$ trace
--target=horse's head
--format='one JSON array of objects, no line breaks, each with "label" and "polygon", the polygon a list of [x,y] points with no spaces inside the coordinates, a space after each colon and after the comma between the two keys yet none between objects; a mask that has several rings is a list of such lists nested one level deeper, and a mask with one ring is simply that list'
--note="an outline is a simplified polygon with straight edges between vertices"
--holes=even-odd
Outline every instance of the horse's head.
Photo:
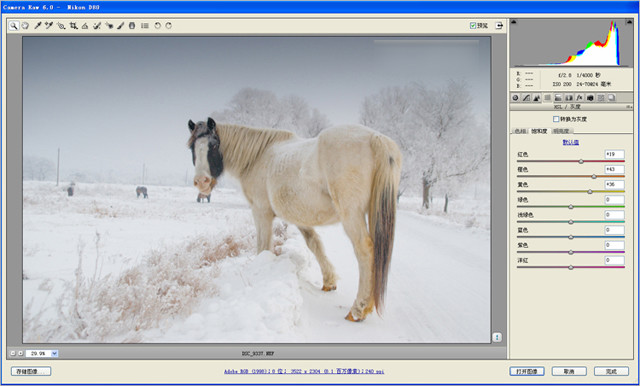
[{"label": "horse's head", "polygon": [[210,194],[217,182],[217,178],[222,174],[223,170],[222,154],[220,152],[220,139],[218,135],[215,122],[212,118],[208,118],[207,122],[200,121],[197,124],[190,120],[188,124],[191,135],[188,144],[191,150],[193,161],[195,168],[194,184],[200,192],[206,195]]}]

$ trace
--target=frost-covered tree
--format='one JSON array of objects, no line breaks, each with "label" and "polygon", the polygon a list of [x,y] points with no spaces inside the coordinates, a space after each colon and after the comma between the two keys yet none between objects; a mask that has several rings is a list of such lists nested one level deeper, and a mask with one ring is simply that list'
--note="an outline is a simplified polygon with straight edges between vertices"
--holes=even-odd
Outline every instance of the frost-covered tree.
[{"label": "frost-covered tree", "polygon": [[274,128],[278,127],[282,119],[282,113],[280,103],[276,95],[269,91],[250,88],[244,88],[233,96],[228,105],[229,107],[221,112],[214,113],[216,119],[245,125],[258,126],[268,128]]},{"label": "frost-covered tree", "polygon": [[33,156],[25,156],[23,159],[23,180],[46,180],[55,178],[56,168],[54,162],[49,159],[43,157]]},{"label": "frost-covered tree", "polygon": [[403,194],[407,189],[411,190],[412,180],[415,174],[414,168],[421,163],[416,159],[423,150],[422,140],[418,140],[419,130],[423,125],[415,121],[414,106],[417,88],[413,85],[402,87],[390,87],[382,89],[376,94],[365,98],[361,108],[360,116],[361,123],[382,132],[395,140],[403,151],[403,169],[400,182],[399,195]]},{"label": "frost-covered tree", "polygon": [[308,137],[314,137],[318,135],[322,130],[331,126],[331,123],[326,115],[320,112],[318,109],[314,108],[311,113],[311,115],[305,126],[306,132],[300,132],[301,135]]},{"label": "frost-covered tree", "polygon": [[421,120],[429,122],[429,137],[437,146],[433,151],[423,157],[426,168],[423,173],[423,186],[427,191],[427,199],[422,204],[428,208],[429,188],[436,183],[440,183],[445,197],[444,212],[447,212],[449,197],[457,191],[464,188],[465,176],[469,176],[480,168],[489,158],[489,131],[481,128],[472,108],[472,99],[465,82],[450,80],[445,87],[430,92],[421,86],[419,93],[423,97],[418,99],[422,104],[416,111],[422,115],[426,114]]},{"label": "frost-covered tree", "polygon": [[273,128],[289,130],[305,137],[312,137],[316,135],[323,129],[330,125],[328,118],[317,109],[312,109],[302,97],[294,95],[278,98],[274,92],[251,88],[243,88],[234,95],[225,109],[221,111],[213,112],[212,116],[218,121],[265,128]]},{"label": "frost-covered tree", "polygon": [[488,165],[489,153],[489,130],[486,122],[477,118],[472,107],[472,99],[465,82],[450,80],[442,87],[433,90],[417,83],[401,87],[388,87],[365,99],[361,108],[361,122],[384,133],[394,139],[403,150],[405,175],[401,178],[401,191],[405,189],[415,192],[418,185],[422,195],[424,207],[429,208],[434,187],[439,187],[439,192],[445,196],[445,213],[449,198],[475,178],[474,174],[484,165]]}]

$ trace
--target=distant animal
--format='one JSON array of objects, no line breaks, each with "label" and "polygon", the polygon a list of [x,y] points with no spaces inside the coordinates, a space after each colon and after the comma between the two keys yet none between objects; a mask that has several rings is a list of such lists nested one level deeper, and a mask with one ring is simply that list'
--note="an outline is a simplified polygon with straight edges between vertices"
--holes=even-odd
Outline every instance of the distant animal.
[{"label": "distant animal", "polygon": [[75,182],[71,182],[67,188],[66,190],[69,197],[70,197],[74,195],[75,187]]},{"label": "distant animal", "polygon": [[194,184],[201,194],[209,195],[224,170],[239,179],[244,193],[251,207],[257,230],[257,251],[272,250],[272,223],[275,215],[296,225],[319,263],[323,277],[323,291],[336,290],[336,276],[334,268],[327,258],[322,244],[313,226],[342,222],[344,230],[352,242],[359,267],[359,284],[356,298],[345,319],[352,321],[362,321],[375,308],[381,315],[394,237],[397,194],[401,170],[402,156],[398,146],[389,138],[369,128],[358,125],[346,125],[325,129],[316,138],[303,139],[288,131],[252,128],[236,125],[218,125],[210,118],[205,122],[188,122],[190,137],[188,143],[195,168]]},{"label": "distant animal", "polygon": [[148,198],[147,189],[145,186],[139,186],[137,187],[136,188],[136,192],[137,198],[139,198],[141,194],[142,194],[145,199]]},{"label": "distant animal", "polygon": [[202,193],[198,193],[197,200],[197,202],[204,202],[205,198],[210,204],[210,199],[211,193],[210,193],[206,195]]}]

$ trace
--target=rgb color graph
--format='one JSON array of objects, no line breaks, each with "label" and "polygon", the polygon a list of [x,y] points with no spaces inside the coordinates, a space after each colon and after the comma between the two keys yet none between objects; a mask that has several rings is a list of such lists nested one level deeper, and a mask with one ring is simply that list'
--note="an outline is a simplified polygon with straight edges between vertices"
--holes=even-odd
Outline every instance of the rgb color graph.
[{"label": "rgb color graph", "polygon": [[615,22],[611,22],[610,28],[605,43],[599,41],[593,42],[589,42],[585,48],[574,55],[568,57],[567,62],[550,64],[548,65],[583,66],[617,66],[620,64],[619,49],[619,34],[617,26]]}]

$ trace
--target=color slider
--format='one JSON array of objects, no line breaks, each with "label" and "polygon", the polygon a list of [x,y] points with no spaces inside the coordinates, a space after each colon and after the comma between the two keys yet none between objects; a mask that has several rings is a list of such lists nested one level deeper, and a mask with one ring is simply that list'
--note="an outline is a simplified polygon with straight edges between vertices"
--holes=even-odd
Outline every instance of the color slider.
[{"label": "color slider", "polygon": [[554,254],[567,254],[571,255],[579,253],[625,253],[625,251],[623,250],[616,251],[612,250],[600,251],[577,251],[569,250],[567,251],[517,251],[517,253],[525,253]]}]

